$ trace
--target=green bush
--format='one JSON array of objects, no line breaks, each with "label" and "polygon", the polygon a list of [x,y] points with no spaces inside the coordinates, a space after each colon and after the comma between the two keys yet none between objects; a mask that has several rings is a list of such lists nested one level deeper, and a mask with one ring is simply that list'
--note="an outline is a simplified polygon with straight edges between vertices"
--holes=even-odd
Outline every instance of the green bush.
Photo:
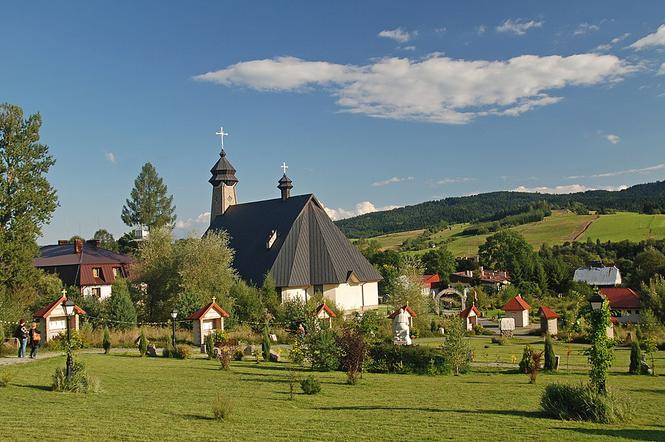
[{"label": "green bush", "polygon": [[447,374],[452,371],[444,356],[443,352],[439,349],[414,345],[410,346],[400,346],[389,343],[380,343],[369,348],[369,360],[367,364],[368,371],[380,373],[404,373],[427,374]]},{"label": "green bush", "polygon": [[491,342],[492,344],[505,345],[508,343],[506,338],[502,336],[497,336],[499,337],[493,337],[491,338]]},{"label": "green bush", "polygon": [[301,389],[305,394],[310,395],[318,394],[321,390],[320,382],[313,377],[310,376],[300,381]]},{"label": "green bush", "polygon": [[179,359],[188,359],[190,358],[192,354],[192,350],[190,346],[186,345],[178,345],[174,353],[174,357],[178,358]]},{"label": "green bush", "polygon": [[171,340],[167,340],[167,341],[163,349],[162,356],[166,358],[170,358],[175,357],[175,353]]},{"label": "green bush", "polygon": [[629,402],[609,392],[605,394],[600,393],[590,385],[548,384],[541,397],[541,406],[545,415],[552,418],[564,420],[570,420],[589,421],[599,423],[614,423],[626,421],[632,414],[632,408]]},{"label": "green bush", "polygon": [[103,331],[103,335],[102,346],[106,355],[110,353],[111,345],[110,333],[108,328],[105,324]]},{"label": "green bush", "polygon": [[0,371],[0,387],[7,387],[11,381],[13,377],[13,373],[8,371],[2,370],[4,371]]},{"label": "green bush", "polygon": [[640,370],[642,353],[638,342],[634,340],[631,344],[630,362],[629,371],[630,374],[640,374]]},{"label": "green bush", "polygon": [[213,401],[212,406],[212,411],[214,418],[220,420],[226,420],[233,411],[233,402],[225,396],[223,394],[219,393]]},{"label": "green bush", "polygon": [[83,363],[76,361],[73,365],[72,375],[69,381],[66,377],[66,371],[63,367],[58,367],[53,375],[52,390],[63,392],[90,393],[94,393],[99,391],[99,383],[97,379],[92,377],[87,374]]},{"label": "green bush", "polygon": [[311,364],[312,369],[320,371],[329,371],[338,369],[340,365],[339,350],[336,339],[336,335],[333,331],[329,330],[313,330],[305,336],[302,348],[305,360]]},{"label": "green bush", "polygon": [[215,342],[214,338],[213,333],[210,333],[206,336],[205,341],[205,347],[208,358],[209,359],[211,360],[215,358]]},{"label": "green bush", "polygon": [[530,373],[533,366],[533,354],[534,352],[530,345],[525,345],[522,358],[519,364],[519,371],[526,374]]},{"label": "green bush", "polygon": [[556,364],[556,356],[554,351],[553,342],[551,337],[548,333],[545,339],[544,358],[544,370],[551,371],[555,370]]},{"label": "green bush", "polygon": [[268,324],[266,323],[263,330],[262,345],[261,343],[262,349],[263,357],[265,361],[270,361],[270,356],[271,344],[270,340]]}]

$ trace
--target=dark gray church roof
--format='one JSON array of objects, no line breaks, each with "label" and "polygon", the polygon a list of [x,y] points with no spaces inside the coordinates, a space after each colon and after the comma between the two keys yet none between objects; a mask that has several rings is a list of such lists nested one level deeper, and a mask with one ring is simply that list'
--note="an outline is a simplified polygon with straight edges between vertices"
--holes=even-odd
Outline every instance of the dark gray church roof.
[{"label": "dark gray church roof", "polygon": [[[242,278],[257,285],[262,284],[266,273],[271,271],[277,287],[287,287],[343,283],[348,281],[352,274],[361,282],[377,281],[382,279],[380,275],[335,225],[312,194],[292,196],[284,201],[280,198],[230,206],[225,213],[212,220],[209,230],[226,230],[230,237],[230,245],[235,251],[234,266]],[[273,231],[277,233],[274,243],[268,248],[268,243]]]},{"label": "dark gray church roof", "polygon": [[221,150],[220,155],[220,159],[218,160],[210,171],[212,176],[208,181],[214,186],[215,186],[222,182],[228,185],[231,185],[238,182],[238,180],[235,175],[236,171],[226,157],[226,154],[224,150]]}]

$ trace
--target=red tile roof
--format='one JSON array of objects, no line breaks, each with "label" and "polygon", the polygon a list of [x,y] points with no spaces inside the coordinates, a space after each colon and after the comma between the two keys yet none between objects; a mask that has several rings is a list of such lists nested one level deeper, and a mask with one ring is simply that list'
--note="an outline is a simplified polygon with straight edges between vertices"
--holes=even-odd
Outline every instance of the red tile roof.
[{"label": "red tile roof", "polygon": [[[68,299],[64,295],[59,298],[48,305],[40,309],[34,313],[33,318],[42,318],[46,317],[59,305],[60,305]],[[75,312],[80,315],[84,315],[87,313],[76,304],[74,307]]]},{"label": "red tile roof", "polygon": [[412,317],[416,317],[417,316],[415,311],[407,304],[397,309],[392,313],[388,316],[388,318],[393,319],[399,315],[400,311],[400,309],[404,309],[404,311],[408,312]]},{"label": "red tile roof", "polygon": [[483,271],[478,270],[476,271],[464,271],[456,272],[452,274],[459,280],[466,280],[470,281],[477,277],[479,278],[481,282],[494,284],[495,283],[506,283],[510,281],[510,277],[507,272],[500,271],[482,270]]},{"label": "red tile roof", "polygon": [[519,294],[513,298],[505,304],[502,308],[502,310],[507,311],[519,311],[530,310],[531,307]]},{"label": "red tile roof", "polygon": [[638,293],[629,288],[600,288],[600,293],[606,297],[610,305],[610,309],[622,310],[625,309],[640,309],[641,307],[640,297]]},{"label": "red tile roof", "polygon": [[315,316],[318,316],[321,312],[322,310],[327,312],[328,315],[332,318],[336,318],[336,315],[333,310],[324,303],[323,303],[317,307],[315,311]]},{"label": "red tile roof", "polygon": [[441,279],[439,274],[434,274],[432,275],[423,275],[422,278],[422,282],[427,285],[431,286],[431,284],[440,282],[442,280]]},{"label": "red tile roof", "polygon": [[473,305],[469,307],[459,313],[459,317],[465,318],[469,317],[469,316],[472,311],[479,317],[481,316],[481,312],[479,311],[475,305]]},{"label": "red tile roof", "polygon": [[214,302],[212,302],[201,308],[185,319],[188,320],[198,320],[207,314],[210,309],[214,309],[223,317],[229,317],[229,314],[218,305]]},{"label": "red tile roof", "polygon": [[539,315],[543,316],[547,319],[558,319],[559,315],[548,307],[544,306],[541,306],[539,310]]}]

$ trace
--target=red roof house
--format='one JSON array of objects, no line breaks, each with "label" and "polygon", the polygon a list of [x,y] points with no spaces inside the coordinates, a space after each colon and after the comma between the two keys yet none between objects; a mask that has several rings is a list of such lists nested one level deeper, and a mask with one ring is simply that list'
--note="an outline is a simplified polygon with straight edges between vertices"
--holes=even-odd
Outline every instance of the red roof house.
[{"label": "red roof house", "polygon": [[548,307],[544,306],[541,306],[539,310],[539,315],[546,318],[547,319],[558,319],[559,315]]},{"label": "red roof house", "polygon": [[468,332],[469,331],[473,330],[473,327],[478,324],[478,319],[481,315],[481,313],[473,303],[472,305],[463,310],[458,315],[464,320],[465,328]]},{"label": "red roof house", "polygon": [[336,314],[334,312],[326,303],[322,303],[316,308],[315,312],[315,316],[321,319],[336,318]]},{"label": "red roof house", "polygon": [[74,306],[74,315],[68,318],[62,305],[68,298],[64,295],[51,303],[35,312],[33,315],[34,320],[39,324],[40,333],[46,342],[62,334],[66,333],[68,320],[71,330],[78,330],[79,326],[79,315],[84,315],[87,313],[77,305]]},{"label": "red roof house", "polygon": [[626,322],[638,323],[641,307],[641,300],[639,294],[631,288],[611,287],[599,288],[600,294],[606,297],[609,303],[610,310],[619,323],[628,323]]},{"label": "red roof house", "polygon": [[506,303],[502,308],[506,314],[506,317],[510,317],[514,318],[515,322],[515,327],[524,327],[528,326],[529,322],[529,311],[532,307],[518,294],[513,298]]},{"label": "red roof house", "polygon": [[541,306],[538,312],[540,317],[541,332],[547,334],[554,335],[558,335],[558,321],[559,315],[548,307],[546,306]]}]

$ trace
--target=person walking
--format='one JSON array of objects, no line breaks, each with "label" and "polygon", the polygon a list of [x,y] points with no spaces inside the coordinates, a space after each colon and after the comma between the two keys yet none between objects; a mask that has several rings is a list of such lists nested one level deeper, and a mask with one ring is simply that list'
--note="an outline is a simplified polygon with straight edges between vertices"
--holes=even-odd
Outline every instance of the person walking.
[{"label": "person walking", "polygon": [[40,345],[41,339],[41,335],[37,327],[37,323],[32,321],[30,332],[29,330],[30,346],[31,350],[30,353],[30,359],[36,359],[38,349]]},{"label": "person walking", "polygon": [[24,358],[25,356],[26,347],[29,334],[28,330],[25,326],[25,320],[21,319],[15,333],[15,336],[18,340],[19,347],[18,350],[18,358]]}]

